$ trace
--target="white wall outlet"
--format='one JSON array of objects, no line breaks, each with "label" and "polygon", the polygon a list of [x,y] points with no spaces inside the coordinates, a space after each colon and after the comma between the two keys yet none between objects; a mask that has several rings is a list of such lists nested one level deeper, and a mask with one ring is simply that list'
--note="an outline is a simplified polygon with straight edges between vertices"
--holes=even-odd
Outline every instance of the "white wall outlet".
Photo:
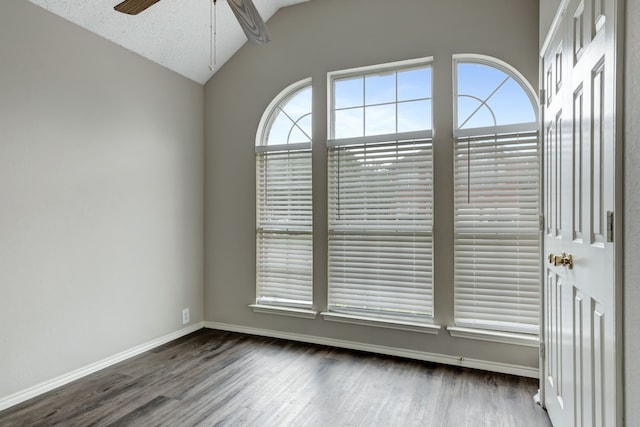
[{"label": "white wall outlet", "polygon": [[189,308],[184,308],[182,311],[182,323],[185,324],[189,323],[190,319],[190,317]]}]

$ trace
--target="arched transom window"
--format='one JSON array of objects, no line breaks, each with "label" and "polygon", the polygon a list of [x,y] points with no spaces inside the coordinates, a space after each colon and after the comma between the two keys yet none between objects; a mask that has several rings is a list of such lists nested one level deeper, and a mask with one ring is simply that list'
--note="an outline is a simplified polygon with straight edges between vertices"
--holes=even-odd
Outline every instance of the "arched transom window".
[{"label": "arched transom window", "polygon": [[311,81],[303,80],[284,90],[267,109],[263,121],[260,125],[259,139],[257,145],[268,146],[276,146],[300,143],[311,144],[312,114],[311,109],[312,95]]},{"label": "arched transom window", "polygon": [[536,116],[532,96],[522,79],[506,66],[486,59],[461,57],[456,60],[456,83],[457,129],[469,129],[521,124],[529,124],[534,128],[536,123]]}]

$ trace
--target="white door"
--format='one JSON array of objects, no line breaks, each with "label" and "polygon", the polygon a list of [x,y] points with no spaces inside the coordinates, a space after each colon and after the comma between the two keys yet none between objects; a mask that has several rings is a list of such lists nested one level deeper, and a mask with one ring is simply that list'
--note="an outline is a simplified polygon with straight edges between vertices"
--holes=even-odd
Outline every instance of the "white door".
[{"label": "white door", "polygon": [[555,426],[617,426],[616,361],[616,311],[615,296],[613,225],[615,217],[616,68],[616,10],[619,0],[571,0],[562,2],[558,25],[553,28],[542,55],[543,90],[544,222],[544,311],[543,402]]}]

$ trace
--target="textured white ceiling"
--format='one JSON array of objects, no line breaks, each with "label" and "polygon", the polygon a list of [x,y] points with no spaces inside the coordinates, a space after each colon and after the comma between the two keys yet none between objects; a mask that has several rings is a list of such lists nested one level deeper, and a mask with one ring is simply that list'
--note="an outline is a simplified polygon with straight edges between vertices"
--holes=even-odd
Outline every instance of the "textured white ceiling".
[{"label": "textured white ceiling", "polygon": [[[203,84],[215,73],[209,70],[210,57],[210,0],[162,0],[138,15],[131,16],[117,12],[112,8],[122,0],[28,0],[33,3],[80,26],[197,82]],[[216,53],[216,68],[220,67],[247,41],[243,32],[225,0],[218,0],[216,8],[217,21]],[[252,0],[263,19],[266,21],[280,8],[308,0]]]}]

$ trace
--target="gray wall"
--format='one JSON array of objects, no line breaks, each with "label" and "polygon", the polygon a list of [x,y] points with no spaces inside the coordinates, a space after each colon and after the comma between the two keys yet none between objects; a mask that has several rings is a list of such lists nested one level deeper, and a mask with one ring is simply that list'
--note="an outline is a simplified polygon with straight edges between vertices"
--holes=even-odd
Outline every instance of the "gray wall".
[{"label": "gray wall", "polygon": [[541,46],[553,22],[553,20],[558,9],[562,2],[562,0],[540,0],[539,17],[539,24],[540,44]]},{"label": "gray wall", "polygon": [[23,0],[1,0],[0,11],[0,399],[6,396],[183,328],[180,309],[190,307],[193,321],[203,320],[203,119],[204,103],[202,87],[67,22]]},{"label": "gray wall", "polygon": [[206,229],[205,320],[239,327],[258,328],[285,333],[294,333],[427,352],[437,353],[537,367],[537,349],[451,338],[444,329],[438,336],[327,322],[319,318],[312,320],[253,313],[247,305],[255,301],[255,171],[254,144],[258,122],[269,102],[289,84],[309,76],[313,77],[314,97],[314,192],[315,249],[314,270],[316,308],[323,309],[326,305],[326,150],[326,73],[330,71],[425,56],[434,56],[434,95],[443,107],[434,112],[436,177],[445,191],[437,195],[435,239],[441,243],[436,269],[436,317],[443,325],[452,324],[451,311],[453,300],[451,269],[453,200],[446,193],[451,190],[449,176],[438,176],[438,164],[452,163],[451,134],[453,120],[452,107],[451,54],[478,53],[497,57],[513,65],[536,87],[538,79],[538,2],[529,0],[451,0],[321,0],[281,9],[269,22],[273,42],[263,47],[245,46],[205,85]]},{"label": "gray wall", "polygon": [[624,198],[625,202],[624,233],[624,275],[625,279],[624,298],[624,320],[625,372],[625,417],[629,426],[640,419],[640,407],[637,403],[640,395],[640,309],[640,261],[640,239],[640,219],[638,215],[640,210],[640,61],[640,1],[628,0],[626,4],[625,47],[625,105],[624,121],[625,155],[625,187]]}]

